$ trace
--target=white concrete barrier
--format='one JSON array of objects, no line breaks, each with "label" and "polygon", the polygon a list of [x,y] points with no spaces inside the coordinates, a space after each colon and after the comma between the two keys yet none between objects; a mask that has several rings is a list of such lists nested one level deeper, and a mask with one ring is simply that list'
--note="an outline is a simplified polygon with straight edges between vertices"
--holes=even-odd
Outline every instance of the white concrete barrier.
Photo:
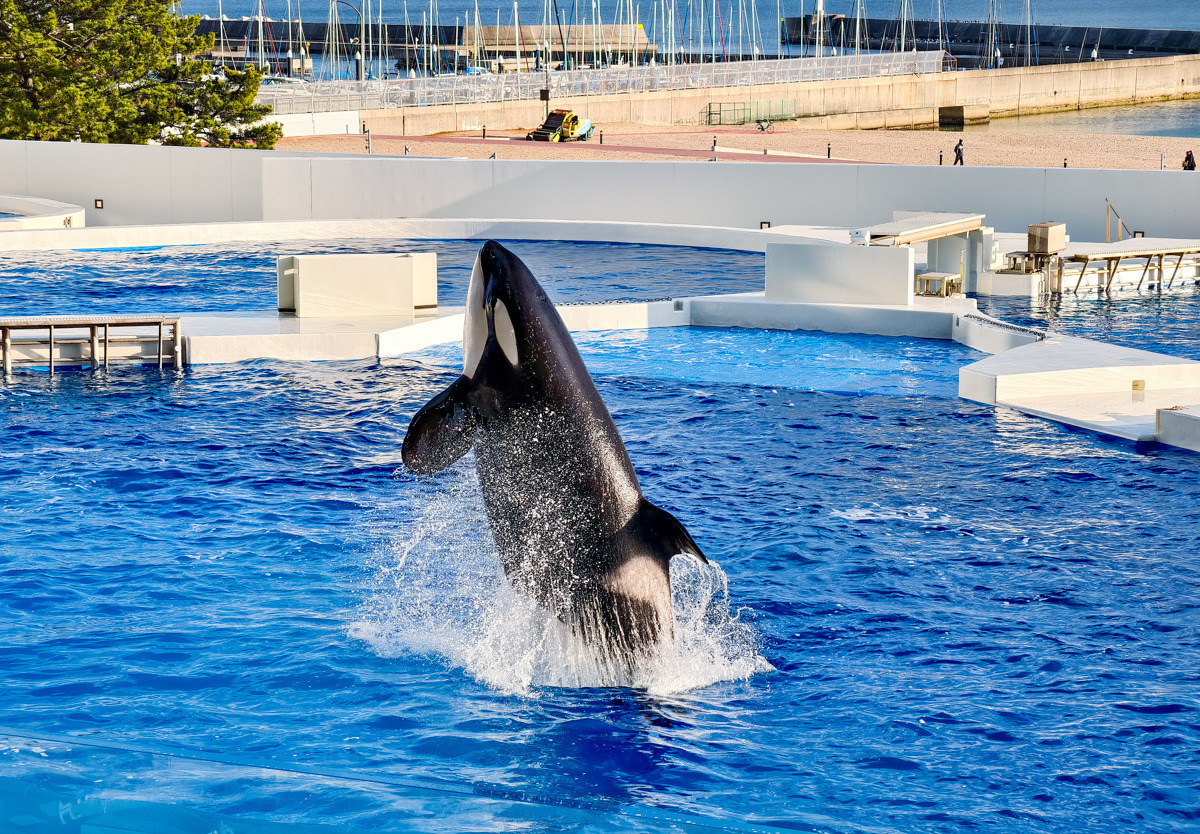
[{"label": "white concrete barrier", "polygon": [[[312,113],[282,114],[268,116],[266,121],[278,123],[282,128],[284,137],[299,137],[336,134],[360,134],[362,129],[358,110],[353,110]],[[365,149],[365,135],[363,139]]]},{"label": "white concrete barrier", "polygon": [[912,305],[845,304],[800,302],[769,298],[757,293],[690,298],[690,323],[695,326],[756,328],[778,330],[802,330],[950,340],[954,316],[976,312],[976,300],[967,298],[922,298]]},{"label": "white concrete barrier", "polygon": [[1157,439],[1163,443],[1195,451],[1200,452],[1200,406],[1157,409]]},{"label": "white concrete barrier", "polygon": [[[985,166],[826,165],[749,163],[474,160],[307,154],[281,151],[5,141],[0,141],[0,192],[38,195],[86,207],[88,226],[259,220],[467,217],[538,219],[546,215],[544,195],[560,193],[564,183],[589,198],[555,204],[556,218],[595,222],[613,221],[755,228],[762,222],[855,228],[884,221],[897,210],[966,211],[986,214],[989,227],[1015,231],[1047,219],[1065,222],[1075,240],[1104,240],[1104,197],[1119,194],[1121,211],[1151,236],[1196,238],[1200,201],[1193,174],[1185,171],[1004,168]],[[798,200],[795,194],[819,194],[819,199]]]},{"label": "white concrete barrier", "polygon": [[953,318],[952,338],[965,346],[990,354],[998,354],[1019,346],[1030,344],[1040,340],[1045,335],[1033,329],[1016,326],[978,313],[957,315]]},{"label": "white concrete barrier", "polygon": [[277,261],[278,307],[280,312],[290,312],[301,318],[375,316],[406,316],[435,311],[437,304],[437,270],[435,253],[412,253],[408,254],[341,254],[280,256]]},{"label": "white concrete barrier", "polygon": [[681,326],[690,325],[690,302],[684,300],[606,303],[569,303],[555,306],[570,331],[575,332],[607,330],[618,330]]},{"label": "white concrete barrier", "polygon": [[85,225],[85,212],[81,206],[58,201],[28,196],[0,194],[0,214],[11,214],[16,216],[10,217],[0,217],[0,232],[43,230],[54,230],[80,228]]},{"label": "white concrete barrier", "polygon": [[912,306],[914,291],[914,253],[911,247],[867,246],[849,246],[775,243],[766,247],[766,298],[819,303],[873,304]]}]

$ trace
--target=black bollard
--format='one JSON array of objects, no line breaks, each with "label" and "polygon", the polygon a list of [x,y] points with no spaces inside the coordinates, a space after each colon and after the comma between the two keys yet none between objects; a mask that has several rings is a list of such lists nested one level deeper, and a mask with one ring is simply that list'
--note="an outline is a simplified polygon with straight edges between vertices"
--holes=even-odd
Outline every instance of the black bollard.
[{"label": "black bollard", "polygon": [[831,158],[831,143],[830,143],[828,144],[827,145],[827,159]]},{"label": "black bollard", "polygon": [[482,138],[486,140],[486,126],[482,126]]},{"label": "black bollard", "polygon": [[600,146],[601,145],[603,144],[603,132],[604,131],[600,130],[598,136]]},{"label": "black bollard", "polygon": [[1068,167],[1067,162],[1067,158],[1064,158],[1063,167],[1066,168]]},{"label": "black bollard", "polygon": [[943,165],[943,152],[939,150],[939,166]]},{"label": "black bollard", "polygon": [[717,148],[717,137],[713,135],[712,150],[714,152],[715,152]]}]

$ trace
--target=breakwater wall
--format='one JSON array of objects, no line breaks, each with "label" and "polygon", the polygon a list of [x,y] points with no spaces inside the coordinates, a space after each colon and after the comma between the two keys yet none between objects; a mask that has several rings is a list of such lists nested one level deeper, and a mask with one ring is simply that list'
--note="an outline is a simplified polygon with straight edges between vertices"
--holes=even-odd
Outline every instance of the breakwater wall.
[{"label": "breakwater wall", "polygon": [[[1090,59],[1110,60],[1200,53],[1200,32],[1189,30],[1169,30],[997,23],[993,32],[987,22],[915,20],[908,21],[902,26],[900,20],[866,18],[857,30],[865,49],[887,51],[901,48],[923,50],[945,48],[964,65],[973,65],[981,59],[989,42],[1007,65],[1066,63]],[[853,47],[856,37],[856,20],[833,14],[821,30],[824,46]],[[784,44],[812,47],[816,42],[817,29],[811,16],[785,18],[782,25]]]},{"label": "breakwater wall", "polygon": [[[1200,98],[1200,54],[1124,61],[980,70],[769,85],[635,93],[553,99],[551,108],[572,108],[601,127],[607,122],[631,122],[651,125],[704,124],[710,104],[746,104],[770,108],[780,103],[806,126],[833,129],[922,128],[945,123],[983,122],[990,118],[1173,99]],[[531,129],[541,122],[546,105],[538,100],[357,111],[359,125],[382,134],[427,135],[440,132],[481,129]]]}]

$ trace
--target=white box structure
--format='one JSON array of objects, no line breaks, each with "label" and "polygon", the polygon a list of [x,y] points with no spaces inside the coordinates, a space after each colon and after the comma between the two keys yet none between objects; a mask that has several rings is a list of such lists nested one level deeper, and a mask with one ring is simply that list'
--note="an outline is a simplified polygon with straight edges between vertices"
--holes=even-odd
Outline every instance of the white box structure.
[{"label": "white box structure", "polygon": [[280,256],[277,262],[279,312],[293,312],[297,317],[411,316],[435,313],[437,305],[437,272],[436,253],[413,253],[409,254],[344,254]]},{"label": "white box structure", "polygon": [[765,294],[766,298],[808,302],[912,306],[914,290],[914,254],[911,247],[792,244],[767,244]]},{"label": "white box structure", "polygon": [[1156,423],[1158,440],[1163,443],[1200,452],[1200,405],[1159,408],[1156,414]]}]

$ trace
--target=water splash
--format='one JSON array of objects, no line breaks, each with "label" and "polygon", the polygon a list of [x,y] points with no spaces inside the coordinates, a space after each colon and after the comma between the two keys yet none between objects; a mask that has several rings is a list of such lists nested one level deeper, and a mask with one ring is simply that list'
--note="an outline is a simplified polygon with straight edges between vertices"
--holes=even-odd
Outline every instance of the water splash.
[{"label": "water splash", "polygon": [[719,566],[684,557],[673,559],[671,568],[676,640],[631,674],[599,660],[566,625],[510,586],[499,565],[472,464],[458,464],[429,494],[422,496],[411,512],[412,521],[382,548],[376,566],[376,589],[349,630],[352,637],[365,641],[382,656],[435,655],[493,689],[527,696],[545,687],[632,687],[663,695],[707,686],[720,681],[743,679],[772,668],[758,651],[756,633],[730,605],[727,576]]}]

